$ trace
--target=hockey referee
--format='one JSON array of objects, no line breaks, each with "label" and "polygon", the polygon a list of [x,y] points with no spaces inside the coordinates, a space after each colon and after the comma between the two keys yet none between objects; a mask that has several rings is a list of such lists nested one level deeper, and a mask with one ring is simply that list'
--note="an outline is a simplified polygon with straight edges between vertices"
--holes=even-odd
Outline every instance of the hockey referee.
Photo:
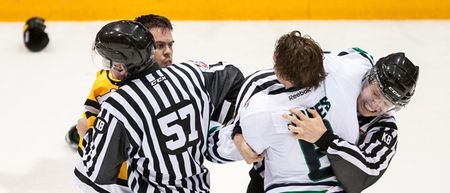
[{"label": "hockey referee", "polygon": [[122,64],[128,74],[120,89],[115,92],[102,104],[100,113],[94,124],[94,129],[90,129],[84,137],[86,144],[81,160],[85,174],[93,181],[99,184],[111,184],[115,182],[121,163],[127,159],[129,176],[128,185],[135,192],[209,192],[209,171],[203,164],[208,144],[208,131],[210,120],[215,108],[221,107],[224,101],[235,99],[244,80],[242,73],[234,66],[220,62],[212,65],[193,61],[177,64],[165,69],[153,64],[154,41],[152,36],[144,26],[134,21],[122,20],[106,24],[97,34],[94,46],[97,53],[112,64]]}]

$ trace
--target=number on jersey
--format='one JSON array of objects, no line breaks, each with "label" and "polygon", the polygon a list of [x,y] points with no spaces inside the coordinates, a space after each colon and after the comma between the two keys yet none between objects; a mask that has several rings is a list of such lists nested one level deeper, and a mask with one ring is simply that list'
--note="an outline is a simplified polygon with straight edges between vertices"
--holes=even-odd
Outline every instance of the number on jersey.
[{"label": "number on jersey", "polygon": [[171,154],[178,154],[184,151],[188,148],[198,143],[200,134],[200,131],[196,128],[202,128],[200,124],[196,122],[196,116],[197,114],[193,104],[188,101],[181,101],[181,102],[171,106],[171,107],[160,112],[157,116],[157,121],[160,128],[160,132],[158,132],[158,139],[162,149]]}]

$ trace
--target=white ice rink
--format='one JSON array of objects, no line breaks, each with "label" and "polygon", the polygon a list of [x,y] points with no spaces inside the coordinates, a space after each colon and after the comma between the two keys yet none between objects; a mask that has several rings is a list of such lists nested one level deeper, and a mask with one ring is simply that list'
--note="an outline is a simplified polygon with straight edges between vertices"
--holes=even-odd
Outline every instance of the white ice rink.
[{"label": "white ice rink", "polygon": [[[318,21],[246,22],[174,22],[174,36],[175,42],[174,57],[176,62],[191,59],[213,62],[223,60],[236,64],[246,75],[258,69],[271,67],[274,44],[279,36],[292,30],[297,29],[311,36],[318,41],[324,50],[334,50],[357,46],[365,49],[377,59],[391,52],[404,51],[415,64],[420,66],[420,75],[415,95],[409,106],[398,114],[399,136],[398,151],[385,175],[374,185],[364,192],[390,193],[405,192],[449,192],[450,136],[449,112],[450,88],[450,21],[423,21]],[[96,33],[105,22],[47,22],[47,28],[50,38],[50,45],[41,53],[30,53],[24,47],[22,37],[23,23],[0,23],[0,193],[74,193],[81,192],[72,182],[72,174],[76,153],[65,144],[64,135],[81,115],[83,102],[88,93],[98,67],[91,63],[90,49]],[[241,162],[225,165],[207,164],[211,171],[211,193],[244,193],[249,179],[247,173],[250,166]]]}]

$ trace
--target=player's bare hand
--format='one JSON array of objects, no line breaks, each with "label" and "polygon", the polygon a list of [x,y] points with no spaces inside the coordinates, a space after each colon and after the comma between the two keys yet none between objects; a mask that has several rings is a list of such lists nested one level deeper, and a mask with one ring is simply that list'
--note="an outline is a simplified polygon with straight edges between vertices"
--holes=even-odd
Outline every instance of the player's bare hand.
[{"label": "player's bare hand", "polygon": [[263,160],[265,154],[263,153],[259,155],[253,151],[253,150],[246,142],[242,135],[243,134],[236,134],[233,139],[234,142],[237,148],[242,156],[246,162],[247,163],[249,164]]},{"label": "player's bare hand", "polygon": [[284,118],[292,122],[288,127],[293,134],[294,138],[303,140],[311,143],[315,143],[325,132],[326,128],[321,117],[318,112],[314,109],[307,109],[307,110],[311,116],[310,118],[297,109],[290,109],[291,114],[283,114],[283,118]]},{"label": "player's bare hand", "polygon": [[78,119],[76,127],[77,129],[77,131],[80,137],[83,138],[86,133],[88,129],[88,123],[87,119],[83,118],[79,118],[81,119]]}]

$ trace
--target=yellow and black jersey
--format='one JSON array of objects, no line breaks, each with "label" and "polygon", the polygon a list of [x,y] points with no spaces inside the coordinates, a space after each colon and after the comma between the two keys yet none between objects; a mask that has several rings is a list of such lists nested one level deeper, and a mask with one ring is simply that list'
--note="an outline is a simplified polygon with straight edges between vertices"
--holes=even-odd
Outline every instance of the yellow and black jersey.
[{"label": "yellow and black jersey", "polygon": [[92,87],[88,97],[84,104],[85,111],[82,116],[88,120],[88,128],[92,128],[97,115],[99,114],[100,106],[106,99],[111,93],[113,91],[117,90],[120,81],[112,78],[111,75],[110,70],[101,70],[97,72],[96,79]]}]

